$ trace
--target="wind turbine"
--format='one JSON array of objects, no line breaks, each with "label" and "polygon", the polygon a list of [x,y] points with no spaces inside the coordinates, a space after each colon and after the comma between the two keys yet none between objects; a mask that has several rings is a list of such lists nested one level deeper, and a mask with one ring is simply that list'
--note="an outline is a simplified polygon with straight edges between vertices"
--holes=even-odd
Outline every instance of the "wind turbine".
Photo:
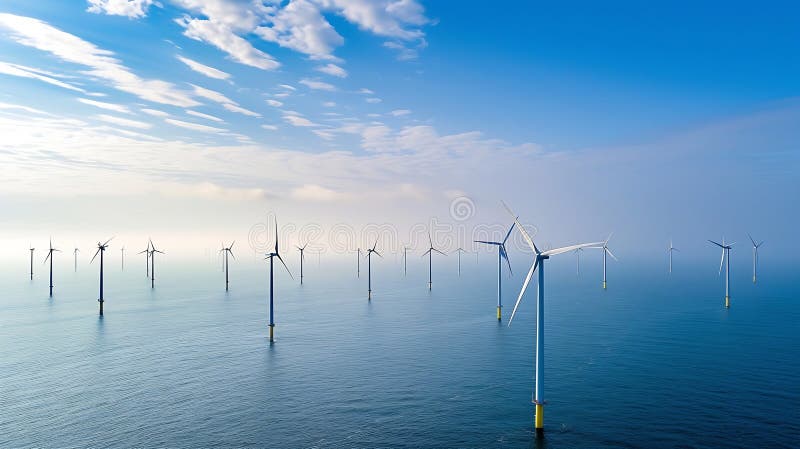
[{"label": "wind turbine", "polygon": [[408,275],[407,274],[407,251],[412,248],[405,246],[403,248],[403,260],[404,272],[404,276]]},{"label": "wind turbine", "polygon": [[713,241],[709,239],[709,242],[722,248],[722,252],[719,273],[721,275],[723,264],[724,264],[726,268],[725,289],[725,307],[729,308],[730,306],[729,283],[730,279],[730,250],[734,243],[728,244],[725,243],[724,236],[721,244]]},{"label": "wind turbine", "polygon": [[543,436],[543,407],[545,403],[543,395],[544,347],[544,262],[552,256],[583,248],[595,247],[605,242],[585,243],[543,251],[539,250],[509,207],[502,203],[511,215],[523,237],[535,254],[535,259],[526,277],[508,323],[509,327],[533,274],[539,267],[538,280],[537,311],[536,339],[535,401],[536,406],[535,419],[535,429],[538,437]]},{"label": "wind turbine", "polygon": [[670,275],[672,273],[673,257],[673,252],[676,251],[680,252],[680,250],[674,247],[673,243],[671,238],[670,241],[669,246],[667,252],[669,256],[669,271]]},{"label": "wind turbine", "polygon": [[368,268],[368,300],[372,301],[371,300],[371,254],[374,253],[381,257],[383,256],[376,250],[377,242],[378,244],[378,239],[376,239],[374,246],[370,249],[367,250]]},{"label": "wind turbine", "polygon": [[269,320],[270,318],[269,327],[270,344],[274,342],[274,300],[274,258],[277,257],[281,262],[292,279],[294,279],[292,275],[279,253],[278,236],[278,230],[277,219],[275,222],[275,243],[274,252],[268,254],[265,259],[269,259],[270,263],[270,283]]},{"label": "wind turbine", "polygon": [[576,275],[579,279],[580,277],[580,256],[581,254],[584,250],[584,248],[579,248],[575,250],[574,251],[574,252],[576,256]]},{"label": "wind turbine", "polygon": [[602,285],[603,289],[607,289],[607,268],[606,270],[607,264],[607,255],[610,255],[614,260],[619,261],[610,250],[608,247],[608,242],[613,234],[612,232],[604,242],[600,242],[601,246],[594,246],[591,248],[602,249],[603,251],[603,278]]},{"label": "wind turbine", "polygon": [[103,294],[104,290],[104,276],[103,267],[104,269],[103,258],[104,252],[107,248],[109,243],[113,238],[113,237],[104,243],[98,242],[98,249],[97,251],[91,260],[90,263],[100,254],[100,268],[99,289],[100,293],[98,301],[99,301],[99,315],[102,316],[103,314],[103,310],[104,298]]},{"label": "wind turbine", "polygon": [[224,253],[224,258],[225,280],[225,290],[228,291],[229,287],[229,272],[228,268],[229,264],[228,255],[236,259],[232,252],[232,248],[236,241],[233,241],[228,247],[224,247],[220,251],[220,253]]},{"label": "wind turbine", "polygon": [[462,248],[460,247],[455,250],[452,252],[456,252],[458,255],[458,275],[460,278],[461,272],[461,253],[466,251]]},{"label": "wind turbine", "polygon": [[362,252],[360,248],[357,248],[357,277],[360,278],[360,260],[362,256]]},{"label": "wind turbine", "polygon": [[138,253],[139,254],[145,253],[146,255],[146,277],[149,277],[150,261],[150,255],[151,257],[150,250],[150,242],[148,242],[146,249]]},{"label": "wind turbine", "polygon": [[34,279],[33,278],[33,266],[34,252],[35,248],[34,248],[31,243],[31,247],[29,248],[30,254],[30,280]]},{"label": "wind turbine", "polygon": [[505,259],[508,265],[509,272],[512,272],[509,259],[506,251],[505,244],[512,232],[516,223],[513,222],[502,242],[486,241],[477,240],[474,242],[490,245],[498,246],[498,273],[497,296],[497,318],[500,322],[502,315],[501,316],[502,303],[502,260]]},{"label": "wind turbine", "polygon": [[80,251],[78,247],[74,248],[74,271],[77,272],[77,256]]},{"label": "wind turbine", "polygon": [[429,231],[429,248],[421,257],[428,255],[429,257],[429,291],[432,290],[432,254],[434,251],[441,254],[446,256],[446,254],[437,249],[434,248],[432,242],[432,238]]},{"label": "wind turbine", "polygon": [[157,250],[151,239],[150,239],[149,243],[150,247],[150,261],[151,265],[150,269],[151,281],[151,289],[154,288],[154,267],[155,253],[165,254],[163,251]]},{"label": "wind turbine", "polygon": [[49,296],[52,297],[53,295],[53,259],[52,255],[54,251],[61,251],[52,247],[52,239],[50,239],[48,254],[45,259],[43,263],[46,263],[49,258],[50,262],[50,274],[49,281],[50,279],[49,288]]},{"label": "wind turbine", "polygon": [[304,258],[304,251],[308,244],[307,242],[306,244],[301,247],[300,246],[296,246],[296,247],[300,252],[300,283],[302,286],[304,276],[303,272]]},{"label": "wind turbine", "polygon": [[121,252],[121,271],[124,271],[124,254],[125,248],[123,245],[120,250]]},{"label": "wind turbine", "polygon": [[758,252],[758,248],[763,245],[764,241],[759,242],[761,243],[756,244],[755,240],[748,234],[753,246],[752,250],[753,254],[753,283],[756,284],[757,280],[757,274]]}]

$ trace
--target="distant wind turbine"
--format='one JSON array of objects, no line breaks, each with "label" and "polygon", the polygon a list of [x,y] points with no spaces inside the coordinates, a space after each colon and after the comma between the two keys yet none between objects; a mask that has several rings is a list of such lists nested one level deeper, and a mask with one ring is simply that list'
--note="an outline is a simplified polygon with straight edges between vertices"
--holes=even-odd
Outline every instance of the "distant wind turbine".
[{"label": "distant wind turbine", "polygon": [[362,252],[360,248],[357,248],[357,277],[360,278],[360,260],[362,256]]},{"label": "distant wind turbine", "polygon": [[407,274],[407,251],[412,248],[405,246],[403,248],[403,258],[404,276],[408,275]]},{"label": "distant wind turbine", "polygon": [[77,272],[77,256],[80,251],[78,247],[74,248],[74,271]]},{"label": "distant wind turbine", "polygon": [[45,259],[43,263],[46,263],[49,258],[50,262],[50,266],[49,285],[49,296],[52,297],[53,295],[53,252],[57,251],[60,252],[60,250],[53,248],[52,243],[52,239],[50,239],[48,254]]},{"label": "distant wind turbine", "polygon": [[34,248],[31,243],[31,247],[29,248],[30,254],[30,280],[34,279],[33,278],[33,266],[34,252],[35,248]]},{"label": "distant wind turbine", "polygon": [[303,282],[304,274],[303,270],[304,262],[304,251],[308,244],[307,242],[306,244],[301,247],[300,246],[296,246],[300,253],[300,283],[302,286]]},{"label": "distant wind turbine", "polygon": [[151,265],[150,269],[151,281],[151,289],[154,288],[154,271],[155,271],[154,267],[155,253],[165,254],[163,251],[157,250],[154,244],[150,238],[149,244],[150,246],[150,261]]},{"label": "distant wind turbine", "polygon": [[544,262],[552,256],[568,252],[580,248],[597,247],[605,242],[584,243],[545,251],[540,251],[508,206],[503,204],[513,218],[519,231],[535,254],[535,259],[526,277],[515,305],[508,325],[510,326],[532,276],[539,266],[538,281],[537,310],[536,341],[535,398],[536,409],[535,418],[536,433],[538,437],[543,436],[543,407],[545,403],[543,395],[544,346]]},{"label": "distant wind turbine", "polygon": [[581,254],[584,250],[584,248],[577,248],[574,252],[576,256],[576,275],[579,279],[580,277],[580,258]]},{"label": "distant wind turbine", "polygon": [[670,275],[672,273],[673,259],[673,252],[676,251],[680,252],[680,250],[674,247],[673,243],[671,238],[670,241],[669,247],[667,251],[669,256],[669,271]]},{"label": "distant wind turbine", "polygon": [[501,310],[502,310],[502,260],[505,259],[507,263],[509,272],[512,272],[505,245],[514,228],[516,223],[513,222],[502,242],[486,241],[476,240],[475,242],[489,245],[498,246],[498,272],[497,295],[497,318],[499,322],[502,318]]},{"label": "distant wind turbine", "polygon": [[224,247],[220,251],[224,256],[225,281],[225,290],[228,291],[229,289],[229,262],[228,255],[236,259],[232,252],[232,248],[235,243],[234,240],[228,247]]},{"label": "distant wind turbine", "polygon": [[600,242],[601,246],[594,246],[590,248],[602,249],[603,253],[603,276],[602,285],[603,289],[607,289],[607,255],[610,255],[614,260],[619,261],[610,250],[608,247],[608,242],[613,234],[612,232],[604,242]]},{"label": "distant wind turbine", "polygon": [[453,251],[457,253],[458,261],[458,275],[460,278],[461,272],[461,253],[466,251],[462,248],[460,247]]},{"label": "distant wind turbine", "polygon": [[752,242],[753,262],[753,283],[756,284],[757,280],[758,253],[758,249],[764,244],[764,240],[759,243],[757,245],[755,241],[749,233],[748,236]]},{"label": "distant wind turbine", "polygon": [[371,300],[371,254],[374,253],[381,257],[383,256],[376,250],[376,247],[378,242],[377,238],[372,248],[367,250],[368,268],[368,300],[372,301]]},{"label": "distant wind turbine", "polygon": [[726,268],[725,287],[725,307],[728,308],[730,307],[730,295],[729,291],[730,271],[730,251],[734,243],[728,244],[725,243],[724,236],[721,244],[714,241],[708,240],[713,244],[721,248],[722,248],[721,263],[720,261],[719,275],[721,275],[723,264],[724,264]]},{"label": "distant wind turbine", "polygon": [[104,252],[107,248],[109,243],[113,238],[113,237],[104,243],[98,242],[98,249],[97,251],[91,260],[90,263],[100,254],[100,266],[99,289],[99,315],[102,316],[103,315],[104,295],[104,269],[103,258]]},{"label": "distant wind turbine", "polygon": [[274,343],[274,325],[275,327],[274,318],[274,258],[277,257],[281,262],[292,279],[293,279],[291,273],[279,253],[278,236],[278,230],[277,219],[275,222],[275,241],[274,252],[269,253],[265,259],[269,259],[270,263],[270,280],[269,323],[269,331],[270,343]]},{"label": "distant wind turbine", "polygon": [[429,291],[432,290],[432,254],[434,251],[438,253],[446,256],[446,254],[439,250],[433,247],[432,238],[429,231],[429,248],[421,257],[428,255],[429,257]]},{"label": "distant wind turbine", "polygon": [[121,252],[121,271],[124,271],[124,256],[125,248],[123,245],[120,250]]}]

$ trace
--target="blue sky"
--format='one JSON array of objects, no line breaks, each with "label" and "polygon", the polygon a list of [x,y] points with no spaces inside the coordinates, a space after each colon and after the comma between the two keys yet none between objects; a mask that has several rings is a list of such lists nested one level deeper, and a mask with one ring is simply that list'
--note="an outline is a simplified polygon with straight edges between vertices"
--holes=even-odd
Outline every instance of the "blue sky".
[{"label": "blue sky", "polygon": [[[394,223],[405,228],[436,218],[447,222],[453,201],[464,196],[476,206],[470,224],[501,222],[505,217],[498,200],[504,197],[557,243],[595,239],[616,230],[621,246],[634,253],[652,235],[658,248],[671,236],[686,240],[759,231],[788,236],[798,214],[785,206],[797,200],[800,46],[799,7],[790,3],[673,2],[656,6],[635,2],[550,4],[463,2],[300,0],[278,2],[235,0],[116,0],[6,1],[0,7],[0,130],[9,137],[0,142],[0,199],[8,212],[3,223],[14,240],[25,240],[59,231],[69,235],[126,231],[132,238],[156,231],[205,239],[221,233],[241,234],[272,209],[296,223]],[[61,209],[58,218],[42,210]],[[158,213],[159,221],[143,218]]]}]

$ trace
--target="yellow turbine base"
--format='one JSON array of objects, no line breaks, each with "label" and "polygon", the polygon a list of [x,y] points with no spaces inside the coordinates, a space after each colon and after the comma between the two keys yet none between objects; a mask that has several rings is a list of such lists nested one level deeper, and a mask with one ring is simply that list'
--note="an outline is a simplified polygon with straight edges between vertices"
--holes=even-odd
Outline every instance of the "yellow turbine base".
[{"label": "yellow turbine base", "polygon": [[368,300],[371,300],[371,291],[368,291]]},{"label": "yellow turbine base", "polygon": [[543,404],[536,404],[535,421],[535,426],[537,434],[541,434],[543,431]]},{"label": "yellow turbine base", "polygon": [[500,320],[501,320],[501,306],[498,306],[497,309],[497,319]]},{"label": "yellow turbine base", "polygon": [[727,296],[725,298],[725,307],[728,308],[730,307],[730,298],[731,297]]},{"label": "yellow turbine base", "polygon": [[603,281],[602,287],[604,288],[602,289],[607,289],[606,281]]}]

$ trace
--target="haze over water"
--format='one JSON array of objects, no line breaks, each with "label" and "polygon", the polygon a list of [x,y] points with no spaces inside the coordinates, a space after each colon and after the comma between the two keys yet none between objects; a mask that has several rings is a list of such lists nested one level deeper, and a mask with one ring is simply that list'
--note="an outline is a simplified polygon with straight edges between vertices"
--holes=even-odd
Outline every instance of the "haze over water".
[{"label": "haze over water", "polygon": [[[800,312],[791,272],[765,267],[755,287],[746,271],[733,271],[731,309],[723,309],[724,286],[714,267],[678,262],[670,278],[663,263],[627,262],[609,265],[609,289],[601,290],[598,257],[583,257],[581,279],[575,277],[574,258],[567,256],[548,262],[545,319],[545,441],[534,441],[532,404],[535,324],[535,283],[531,285],[511,328],[506,325],[529,260],[512,254],[515,276],[504,278],[504,321],[495,320],[496,258],[464,256],[462,277],[457,277],[455,257],[434,257],[434,291],[427,292],[427,263],[418,257],[409,257],[409,275],[403,278],[401,261],[389,256],[373,260],[373,301],[366,300],[366,263],[358,280],[353,259],[307,258],[303,287],[276,268],[276,344],[268,343],[268,266],[243,255],[231,263],[231,291],[227,293],[218,263],[183,263],[164,257],[158,261],[155,290],[150,289],[139,259],[131,257],[123,274],[116,262],[107,262],[105,317],[97,317],[97,266],[82,263],[77,274],[63,255],[57,260],[54,298],[48,299],[45,267],[39,265],[33,282],[17,264],[2,269],[0,313],[0,446],[342,447],[794,447],[800,435],[800,347],[798,343]],[[286,259],[297,277],[294,253]]]}]

